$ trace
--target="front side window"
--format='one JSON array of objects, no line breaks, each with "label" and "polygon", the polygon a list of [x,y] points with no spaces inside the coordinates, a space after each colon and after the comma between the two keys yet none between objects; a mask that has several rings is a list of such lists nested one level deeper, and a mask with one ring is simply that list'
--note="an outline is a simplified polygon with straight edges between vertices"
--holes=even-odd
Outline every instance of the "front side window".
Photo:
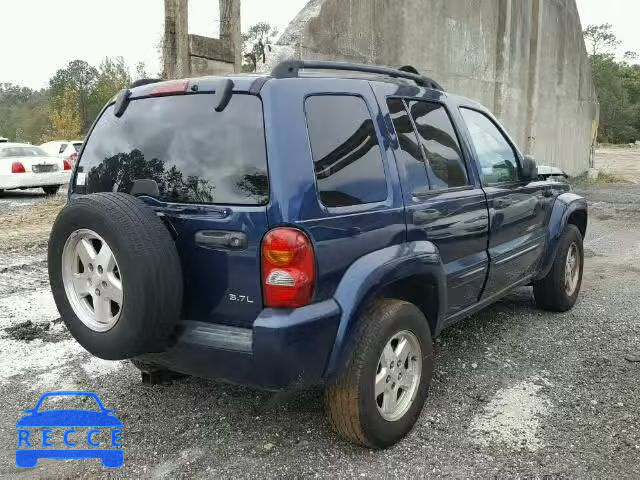
[{"label": "front side window", "polygon": [[259,98],[252,95],[234,94],[223,112],[215,112],[215,99],[207,94],[196,94],[146,98],[132,100],[122,117],[115,117],[112,105],[106,109],[87,141],[79,162],[75,191],[81,194],[99,192],[118,192],[132,193],[139,179],[156,186],[155,192],[147,193],[162,201],[184,203],[209,203],[251,205],[262,205],[268,202],[269,187],[262,104]]},{"label": "front side window", "polygon": [[487,116],[477,111],[462,107],[461,112],[466,124],[478,158],[481,177],[484,183],[488,185],[507,182],[517,182],[519,178],[517,157],[512,147],[503,134]]},{"label": "front side window", "polygon": [[423,101],[410,101],[408,104],[410,113],[416,125],[417,133],[425,153],[427,170],[432,191],[438,190],[462,187],[469,185],[466,168],[460,146],[450,119],[444,107],[440,104]]},{"label": "front side window", "polygon": [[387,198],[387,186],[382,158],[377,136],[371,116],[363,99],[355,96],[321,95],[307,98],[305,108],[319,198],[323,205],[330,207],[352,206],[383,201]]}]

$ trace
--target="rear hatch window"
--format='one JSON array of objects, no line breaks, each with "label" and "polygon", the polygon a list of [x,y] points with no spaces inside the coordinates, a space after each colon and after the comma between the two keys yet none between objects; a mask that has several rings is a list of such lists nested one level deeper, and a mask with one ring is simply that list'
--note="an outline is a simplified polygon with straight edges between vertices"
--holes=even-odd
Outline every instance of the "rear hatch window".
[{"label": "rear hatch window", "polygon": [[149,179],[156,183],[158,189],[151,195],[164,202],[245,205],[262,205],[267,203],[269,189],[262,106],[261,100],[254,95],[234,94],[228,106],[221,112],[214,111],[214,96],[206,94],[143,98],[133,100],[120,119],[114,115],[113,105],[106,109],[87,141],[79,163],[75,189],[76,193],[117,192],[131,193],[137,180],[144,180],[148,194]]}]

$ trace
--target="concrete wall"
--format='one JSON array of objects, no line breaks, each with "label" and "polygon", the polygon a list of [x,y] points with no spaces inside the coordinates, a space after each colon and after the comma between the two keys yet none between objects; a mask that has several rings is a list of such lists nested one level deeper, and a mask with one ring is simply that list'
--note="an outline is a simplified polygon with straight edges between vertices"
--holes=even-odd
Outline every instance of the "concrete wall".
[{"label": "concrete wall", "polygon": [[331,59],[388,65],[412,64],[421,72],[433,77],[448,90],[478,100],[496,113],[525,153],[533,153],[539,162],[561,167],[571,174],[578,174],[588,169],[593,127],[598,109],[575,0],[311,0],[284,32],[279,43],[291,47],[295,57]]},{"label": "concrete wall", "polygon": [[180,78],[210,75],[223,75],[240,71],[241,65],[240,0],[219,0],[221,16],[220,25],[221,35],[220,39],[188,34],[188,0],[165,0],[165,23],[163,47],[163,71],[165,78]]}]

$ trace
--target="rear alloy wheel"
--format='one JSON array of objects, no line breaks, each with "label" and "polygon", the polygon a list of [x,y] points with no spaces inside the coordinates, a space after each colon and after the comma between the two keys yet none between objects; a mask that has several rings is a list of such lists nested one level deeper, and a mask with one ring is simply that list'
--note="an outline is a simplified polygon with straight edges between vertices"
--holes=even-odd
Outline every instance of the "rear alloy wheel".
[{"label": "rear alloy wheel", "polygon": [[405,330],[393,336],[386,344],[379,359],[375,379],[375,394],[378,411],[385,420],[390,421],[397,420],[406,414],[415,399],[420,383],[422,360],[420,345],[415,335],[410,331]]},{"label": "rear alloy wheel", "polygon": [[59,185],[55,185],[53,186],[48,186],[42,187],[45,194],[48,195],[55,195],[59,191],[60,187]]},{"label": "rear alloy wheel", "polygon": [[424,405],[433,371],[433,349],[428,323],[421,311],[413,304],[396,299],[380,299],[372,304],[358,319],[358,331],[352,343],[353,347],[348,363],[337,379],[328,385],[325,394],[325,406],[329,420],[336,432],[353,443],[372,448],[385,448],[394,444],[404,437],[413,427]]}]

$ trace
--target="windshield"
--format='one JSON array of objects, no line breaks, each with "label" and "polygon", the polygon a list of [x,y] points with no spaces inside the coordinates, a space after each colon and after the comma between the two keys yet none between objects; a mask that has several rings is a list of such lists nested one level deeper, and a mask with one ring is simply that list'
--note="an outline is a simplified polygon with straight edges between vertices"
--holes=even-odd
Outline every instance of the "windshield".
[{"label": "windshield", "polygon": [[120,119],[113,114],[113,105],[106,109],[87,141],[79,163],[75,192],[82,193],[116,191],[128,193],[141,193],[139,186],[144,184],[144,194],[153,196],[163,201],[185,203],[262,204],[267,203],[269,191],[262,108],[261,99],[251,95],[235,94],[223,112],[215,112],[213,95],[199,94],[149,98],[132,101]]},{"label": "windshield", "polygon": [[0,149],[0,157],[28,157],[47,156],[47,153],[39,147],[27,146],[17,146],[15,147],[8,147]]}]

